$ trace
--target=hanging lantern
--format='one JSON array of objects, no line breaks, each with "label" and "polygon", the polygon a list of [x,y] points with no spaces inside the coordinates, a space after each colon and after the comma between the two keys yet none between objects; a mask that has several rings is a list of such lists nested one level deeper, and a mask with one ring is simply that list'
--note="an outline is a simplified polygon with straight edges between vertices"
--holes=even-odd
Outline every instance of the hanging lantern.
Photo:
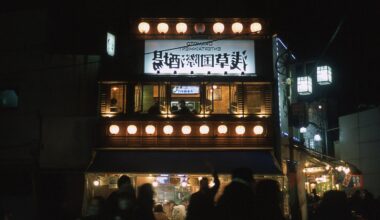
[{"label": "hanging lantern", "polygon": [[224,24],[220,22],[218,22],[213,25],[213,29],[214,33],[219,34],[223,33],[224,29]]},{"label": "hanging lantern", "polygon": [[238,22],[236,22],[232,24],[232,29],[233,33],[241,33],[243,31],[243,27],[242,23]]},{"label": "hanging lantern", "polygon": [[182,22],[180,24],[179,22],[176,26],[176,29],[177,33],[182,34],[184,34],[187,30],[187,24]]},{"label": "hanging lantern", "polygon": [[301,95],[308,95],[312,94],[312,78],[308,76],[303,76],[301,77],[297,77],[297,92]]},{"label": "hanging lantern", "polygon": [[257,33],[261,31],[262,30],[262,26],[261,23],[257,22],[255,22],[250,25],[250,29],[252,33]]},{"label": "hanging lantern", "polygon": [[318,66],[317,69],[317,83],[320,85],[328,85],[332,83],[332,72],[330,67],[328,66]]},{"label": "hanging lantern", "polygon": [[194,25],[194,29],[196,33],[200,34],[205,32],[206,26],[205,28],[205,24],[201,23],[198,23]]},{"label": "hanging lantern", "polygon": [[166,34],[168,32],[169,28],[168,24],[163,22],[161,24],[160,22],[157,26],[157,29],[158,33],[162,34]]},{"label": "hanging lantern", "polygon": [[150,29],[150,25],[146,22],[141,22],[140,24],[139,22],[138,28],[139,32],[143,34],[144,34],[148,33]]}]

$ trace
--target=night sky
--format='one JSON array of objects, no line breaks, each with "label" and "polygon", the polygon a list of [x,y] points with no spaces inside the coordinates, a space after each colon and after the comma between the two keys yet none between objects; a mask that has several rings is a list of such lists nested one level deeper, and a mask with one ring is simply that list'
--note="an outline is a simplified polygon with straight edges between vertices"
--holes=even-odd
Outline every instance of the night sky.
[{"label": "night sky", "polygon": [[80,0],[76,1],[53,1],[11,2],[0,9],[2,13],[8,13],[13,11],[29,9],[37,10],[42,9],[48,11],[49,21],[47,25],[50,38],[49,45],[57,51],[67,49],[83,53],[96,53],[101,50],[105,31],[109,23],[116,24],[121,20],[142,17],[197,17],[201,18],[214,17],[262,17],[271,23],[272,31],[280,36],[287,43],[299,62],[319,58],[341,21],[344,20],[340,30],[321,60],[330,64],[333,69],[333,85],[325,89],[324,94],[333,100],[337,100],[338,106],[337,113],[341,115],[352,113],[373,106],[377,106],[380,102],[380,90],[378,72],[375,68],[379,62],[378,55],[380,34],[378,20],[375,16],[375,7],[364,1],[353,2],[349,1],[318,0],[290,1],[272,0],[252,1],[232,0],[234,1],[219,0],[207,1],[203,0],[185,1],[168,0],[156,1],[146,1],[140,0],[136,2],[128,1],[101,1]]}]

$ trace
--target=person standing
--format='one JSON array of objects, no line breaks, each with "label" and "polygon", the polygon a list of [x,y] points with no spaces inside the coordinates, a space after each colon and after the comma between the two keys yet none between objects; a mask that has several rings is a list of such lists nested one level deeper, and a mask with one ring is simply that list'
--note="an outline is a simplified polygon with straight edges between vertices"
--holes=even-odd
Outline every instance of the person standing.
[{"label": "person standing", "polygon": [[252,170],[248,168],[242,167],[233,170],[232,175],[232,179],[231,183],[226,186],[222,195],[217,203],[216,210],[216,219],[221,220],[250,220],[255,219],[255,200],[253,188],[254,186],[254,182]]},{"label": "person standing", "polygon": [[152,185],[148,183],[145,183],[138,188],[138,193],[135,212],[135,216],[137,220],[155,220],[155,218],[153,212],[154,201],[153,199],[154,193]]},{"label": "person standing", "polygon": [[127,200],[126,203],[131,206],[134,206],[136,199],[135,191],[131,183],[131,181],[130,177],[126,175],[122,175],[118,180],[117,185],[118,185],[118,189],[110,194],[106,201],[107,215],[110,216],[117,212],[119,208],[119,198],[122,194],[124,200]]},{"label": "person standing", "polygon": [[215,206],[214,200],[215,196],[219,189],[220,183],[218,176],[216,172],[213,173],[214,182],[214,186],[210,188],[209,185],[209,181],[207,177],[203,177],[200,181],[200,190],[197,192],[191,195],[190,201],[188,209],[187,216],[186,220],[206,220],[213,219]]}]

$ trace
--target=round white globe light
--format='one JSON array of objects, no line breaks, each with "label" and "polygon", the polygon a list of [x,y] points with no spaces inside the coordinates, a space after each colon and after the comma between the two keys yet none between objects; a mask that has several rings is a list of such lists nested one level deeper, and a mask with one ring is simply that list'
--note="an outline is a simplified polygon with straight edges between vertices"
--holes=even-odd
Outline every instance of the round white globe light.
[{"label": "round white globe light", "polygon": [[251,24],[250,27],[251,32],[255,32],[253,33],[257,32],[260,32],[262,30],[262,26],[259,22],[255,22]]},{"label": "round white globe light", "polygon": [[243,31],[243,27],[242,23],[238,22],[236,22],[232,24],[232,29],[233,33],[241,33]]},{"label": "round white globe light", "polygon": [[245,132],[245,127],[242,125],[238,125],[240,126],[236,126],[235,130],[236,134],[241,135],[243,135]]},{"label": "round white globe light", "polygon": [[199,34],[204,33],[206,28],[205,26],[206,25],[202,23],[198,23],[194,25],[194,31]]},{"label": "round white globe light", "polygon": [[318,134],[317,133],[314,137],[314,140],[317,141],[321,141],[322,139],[320,135]]},{"label": "round white globe light", "polygon": [[225,125],[219,125],[218,128],[218,133],[221,134],[226,134],[228,130],[227,126]]},{"label": "round white globe light", "polygon": [[127,128],[127,130],[128,134],[132,135],[137,133],[137,127],[134,125],[129,125]]},{"label": "round white globe light", "polygon": [[145,132],[150,135],[155,133],[155,129],[156,130],[154,125],[147,125],[145,128]]},{"label": "round white globe light", "polygon": [[253,130],[254,134],[259,135],[263,134],[264,130],[263,126],[259,125],[255,125],[257,126],[254,126]]},{"label": "round white globe light", "polygon": [[109,128],[109,132],[114,135],[118,134],[120,130],[119,126],[117,125],[111,125]]},{"label": "round white globe light", "polygon": [[168,24],[166,23],[159,23],[157,26],[157,31],[161,34],[166,34],[168,32],[169,28]]},{"label": "round white globe light", "polygon": [[201,125],[203,126],[200,126],[199,130],[201,134],[208,134],[210,129],[209,126],[205,125]]},{"label": "round white globe light", "polygon": [[165,125],[163,128],[163,132],[167,135],[168,135],[172,134],[174,129],[173,130],[173,126],[169,125]]},{"label": "round white globe light", "polygon": [[214,33],[219,34],[223,33],[224,29],[224,25],[225,24],[218,22],[213,25],[213,29]]},{"label": "round white globe light", "polygon": [[95,185],[96,187],[100,185],[100,181],[98,180],[94,180],[93,183],[94,187]]},{"label": "round white globe light", "polygon": [[186,33],[187,29],[187,24],[182,22],[178,23],[177,22],[176,29],[177,33],[182,34]]},{"label": "round white globe light", "polygon": [[140,33],[144,34],[148,33],[150,29],[150,25],[146,22],[140,22],[138,26],[138,29]]},{"label": "round white globe light", "polygon": [[152,184],[153,187],[157,187],[158,186],[158,182],[157,181],[153,181]]},{"label": "round white globe light", "polygon": [[188,125],[184,125],[186,126],[182,126],[181,130],[183,134],[187,135],[191,133],[191,127]]}]

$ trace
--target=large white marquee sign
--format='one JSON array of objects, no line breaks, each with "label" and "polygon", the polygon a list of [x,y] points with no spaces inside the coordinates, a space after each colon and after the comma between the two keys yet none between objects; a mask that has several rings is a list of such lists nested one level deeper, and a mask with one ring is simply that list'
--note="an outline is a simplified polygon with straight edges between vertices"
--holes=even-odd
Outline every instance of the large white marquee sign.
[{"label": "large white marquee sign", "polygon": [[255,65],[254,40],[219,40],[215,41],[209,40],[146,40],[145,43],[144,70],[145,74],[152,75],[202,75],[223,75],[227,76],[236,75],[255,75]]}]

